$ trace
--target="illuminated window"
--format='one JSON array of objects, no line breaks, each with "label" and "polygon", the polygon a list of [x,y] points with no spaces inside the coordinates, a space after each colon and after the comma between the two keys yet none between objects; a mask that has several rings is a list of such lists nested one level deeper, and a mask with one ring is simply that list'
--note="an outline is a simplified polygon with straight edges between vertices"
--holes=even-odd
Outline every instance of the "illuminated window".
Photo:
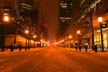
[{"label": "illuminated window", "polygon": [[69,4],[72,5],[72,4],[73,3]]},{"label": "illuminated window", "polygon": [[62,17],[60,17],[60,19],[65,19]]},{"label": "illuminated window", "polygon": [[60,19],[70,20],[72,18],[70,17],[60,17]]},{"label": "illuminated window", "polygon": [[62,21],[63,22],[65,22],[64,18]]},{"label": "illuminated window", "polygon": [[67,3],[64,3],[65,6],[67,6]]},{"label": "illuminated window", "polygon": [[85,16],[86,15],[82,15],[81,19],[82,17],[82,20]]},{"label": "illuminated window", "polygon": [[63,4],[64,3],[60,3],[61,7]]},{"label": "illuminated window", "polygon": [[65,3],[61,2],[60,5],[62,8],[67,8],[67,3]]},{"label": "illuminated window", "polygon": [[63,5],[64,6],[60,6],[63,8],[67,8],[67,6]]},{"label": "illuminated window", "polygon": [[64,18],[68,20],[72,18],[69,17]]}]

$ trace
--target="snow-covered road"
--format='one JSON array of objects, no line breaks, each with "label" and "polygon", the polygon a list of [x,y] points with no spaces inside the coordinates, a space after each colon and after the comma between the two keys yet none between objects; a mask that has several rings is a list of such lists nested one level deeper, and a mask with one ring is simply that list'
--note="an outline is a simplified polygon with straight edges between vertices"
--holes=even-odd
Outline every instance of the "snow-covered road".
[{"label": "snow-covered road", "polygon": [[87,52],[81,51],[83,52],[72,50],[73,49],[63,48],[56,48],[51,47],[47,48],[42,48],[34,50],[28,51],[17,52],[9,53],[0,53],[0,72],[108,72],[108,54],[107,52],[101,53],[103,52],[94,53],[96,52],[90,52],[92,51]]}]

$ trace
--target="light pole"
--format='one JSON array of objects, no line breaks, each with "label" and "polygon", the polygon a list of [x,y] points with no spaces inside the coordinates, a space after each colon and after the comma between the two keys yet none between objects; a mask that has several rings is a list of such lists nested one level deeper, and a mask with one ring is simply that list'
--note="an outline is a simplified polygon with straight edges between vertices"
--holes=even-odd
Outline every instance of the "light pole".
[{"label": "light pole", "polygon": [[[5,43],[5,25],[2,25],[3,29],[2,28],[3,32],[2,39],[2,44],[1,51],[4,51]],[[4,24],[9,23],[10,22],[10,18],[8,13],[4,13],[3,17],[2,15],[2,20]]]},{"label": "light pole", "polygon": [[70,34],[68,37],[70,41],[70,49],[71,47],[71,42],[72,36]]},{"label": "light pole", "polygon": [[100,24],[100,28],[101,40],[102,52],[104,52],[103,38],[102,29],[102,17],[98,17],[98,21]]},{"label": "light pole", "polygon": [[79,49],[81,52],[80,40],[79,36],[80,36],[81,33],[80,30],[76,30],[78,31],[76,32],[78,36],[78,41]]},{"label": "light pole", "polygon": [[[27,38],[27,35],[26,38],[25,50],[27,49],[27,46],[29,46]],[[29,31],[30,30],[25,30],[25,34],[28,35]]]},{"label": "light pole", "polygon": [[33,35],[34,41],[34,46],[35,48],[35,43],[36,35]]}]

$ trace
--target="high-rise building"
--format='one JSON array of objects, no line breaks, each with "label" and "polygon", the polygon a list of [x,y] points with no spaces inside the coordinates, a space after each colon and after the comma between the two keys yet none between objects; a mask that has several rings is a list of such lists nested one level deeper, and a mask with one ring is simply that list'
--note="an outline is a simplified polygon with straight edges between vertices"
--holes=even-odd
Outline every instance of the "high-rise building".
[{"label": "high-rise building", "polygon": [[[24,47],[26,42],[26,40],[25,42],[24,40],[24,43],[21,42],[23,41],[21,41],[19,42],[19,38],[22,40],[22,39],[25,40],[25,39],[26,38],[32,39],[33,41],[32,35],[35,34],[36,34],[36,27],[35,29],[36,25],[37,18],[38,16],[36,15],[38,15],[37,11],[38,11],[36,7],[34,7],[33,2],[35,0],[0,0],[0,48],[1,46],[3,50],[4,48],[4,46],[9,46],[10,44],[14,44],[18,45],[20,44],[18,43],[23,44],[23,45]],[[4,22],[6,21],[2,20],[4,16],[4,15],[8,15],[10,19],[10,21],[8,22]],[[24,32],[25,29],[29,30],[30,32],[28,38],[26,35]],[[5,35],[6,33],[6,37]],[[12,37],[9,37],[10,36]]]},{"label": "high-rise building", "polygon": [[73,5],[72,0],[59,0],[59,27],[60,31],[59,29],[60,33],[59,31],[60,36],[62,33],[63,35],[66,29],[67,29],[70,24],[72,17],[72,7]]}]

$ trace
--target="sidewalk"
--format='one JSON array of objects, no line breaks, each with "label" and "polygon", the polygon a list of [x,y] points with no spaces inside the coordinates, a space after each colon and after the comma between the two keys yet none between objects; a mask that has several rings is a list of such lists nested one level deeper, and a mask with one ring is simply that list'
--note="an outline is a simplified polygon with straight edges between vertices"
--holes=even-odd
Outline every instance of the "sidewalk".
[{"label": "sidewalk", "polygon": [[78,48],[77,51],[76,50],[75,48],[66,48],[66,50],[75,51],[78,52],[88,53],[95,54],[103,56],[108,55],[108,50],[105,50],[105,52],[103,52],[99,49],[96,53],[94,50],[90,49],[86,50],[88,51],[86,52],[84,48],[82,50],[81,48],[81,52]]},{"label": "sidewalk", "polygon": [[20,52],[19,49],[14,49],[12,53],[10,50],[11,49],[7,49],[3,52],[2,53],[0,49],[0,55],[4,55],[2,54],[7,55],[11,54],[15,53],[13,54],[18,53],[23,53],[27,52],[25,53],[38,50],[41,48],[33,48],[25,50],[24,47]]}]

